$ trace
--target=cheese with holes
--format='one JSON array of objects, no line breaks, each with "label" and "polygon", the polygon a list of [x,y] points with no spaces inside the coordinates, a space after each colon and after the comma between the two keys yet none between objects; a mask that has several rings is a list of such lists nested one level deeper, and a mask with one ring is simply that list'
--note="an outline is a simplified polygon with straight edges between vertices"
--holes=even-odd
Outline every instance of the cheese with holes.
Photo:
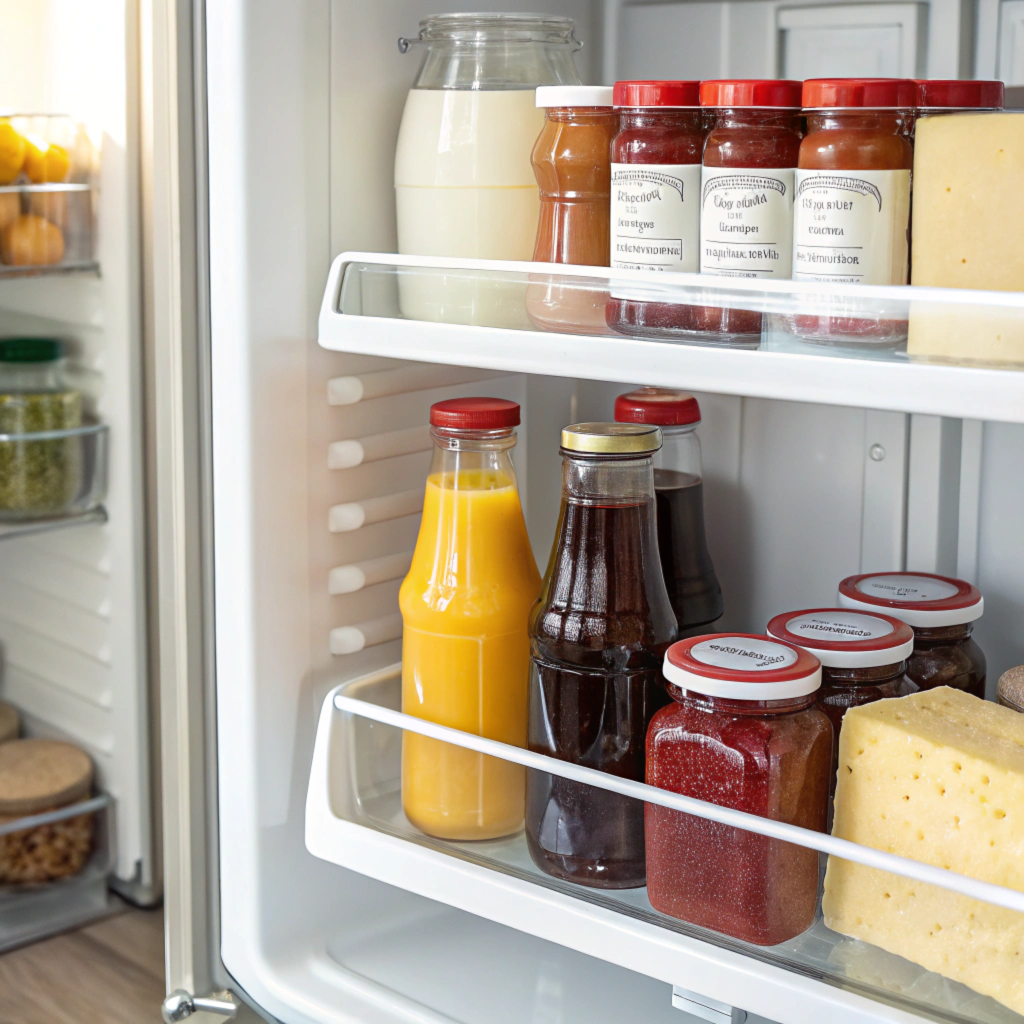
[{"label": "cheese with holes", "polygon": [[[1024,229],[1024,113],[998,112],[925,117],[918,121],[915,130],[911,280],[914,285],[1016,292],[1024,290],[1024,248],[1020,244]],[[1004,309],[914,302],[910,308],[908,352],[917,355],[991,361],[1024,362],[1024,316]]]},{"label": "cheese with holes", "polygon": [[[884,700],[849,710],[841,732],[833,835],[1024,892],[1024,715],[945,686],[900,698]],[[1024,1013],[1024,915],[886,872],[829,857],[822,908],[827,927],[871,943],[995,998],[1018,1013]]]}]

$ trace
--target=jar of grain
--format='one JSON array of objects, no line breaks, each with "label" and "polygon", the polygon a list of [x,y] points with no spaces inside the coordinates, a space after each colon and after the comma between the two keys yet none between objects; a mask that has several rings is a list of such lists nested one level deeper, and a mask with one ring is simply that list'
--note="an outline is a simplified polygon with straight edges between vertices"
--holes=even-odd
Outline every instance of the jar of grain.
[{"label": "jar of grain", "polygon": [[[0,743],[0,827],[24,818],[59,809],[89,799],[94,767],[88,755],[73,745],[55,740],[32,738]],[[94,814],[87,813],[0,835],[0,885],[19,885],[43,883],[77,874],[88,862],[94,843]]]}]

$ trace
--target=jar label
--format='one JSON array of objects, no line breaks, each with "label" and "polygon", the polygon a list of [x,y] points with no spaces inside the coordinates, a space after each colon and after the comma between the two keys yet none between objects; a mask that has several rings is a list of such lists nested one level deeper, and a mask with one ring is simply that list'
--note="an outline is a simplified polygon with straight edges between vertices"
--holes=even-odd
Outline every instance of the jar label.
[{"label": "jar label", "polygon": [[794,649],[783,644],[751,637],[729,636],[702,641],[690,648],[690,656],[704,664],[736,671],[760,672],[786,668],[796,663],[798,655]]},{"label": "jar label", "polygon": [[862,170],[854,171],[797,169],[794,228],[793,279],[799,280],[887,285],[904,285],[907,280],[911,172],[907,170]]},{"label": "jar label", "polygon": [[883,638],[893,633],[896,629],[883,619],[872,615],[854,612],[829,611],[828,613],[816,613],[797,616],[787,621],[785,627],[792,634],[809,639],[817,639],[833,643],[838,642],[860,642]]},{"label": "jar label", "polygon": [[700,271],[724,276],[790,279],[792,268],[793,207],[795,168],[749,169],[706,167],[702,169]]},{"label": "jar label", "polygon": [[956,596],[960,590],[954,585],[941,580],[915,575],[874,575],[861,580],[856,585],[856,589],[871,596],[906,602],[922,602],[943,600]]},{"label": "jar label", "polygon": [[699,268],[699,248],[701,164],[646,164],[611,163],[611,243],[610,266],[617,269],[697,272]]}]

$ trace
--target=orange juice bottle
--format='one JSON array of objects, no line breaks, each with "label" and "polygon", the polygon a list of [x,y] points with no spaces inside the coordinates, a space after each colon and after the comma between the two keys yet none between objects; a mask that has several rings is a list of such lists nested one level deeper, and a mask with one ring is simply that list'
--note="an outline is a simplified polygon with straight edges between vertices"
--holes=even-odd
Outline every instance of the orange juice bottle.
[{"label": "orange juice bottle", "polygon": [[[527,534],[510,453],[516,442],[514,427],[521,421],[517,403],[491,398],[465,398],[434,404],[430,417],[435,448],[427,484],[421,526],[410,569],[399,596],[403,622],[402,710],[410,715],[514,745],[526,746],[529,662],[528,615],[540,589],[540,578]],[[463,840],[497,838],[520,830],[524,820],[525,768],[437,740],[408,732],[403,735],[402,794],[405,816],[421,831],[439,838]]]}]

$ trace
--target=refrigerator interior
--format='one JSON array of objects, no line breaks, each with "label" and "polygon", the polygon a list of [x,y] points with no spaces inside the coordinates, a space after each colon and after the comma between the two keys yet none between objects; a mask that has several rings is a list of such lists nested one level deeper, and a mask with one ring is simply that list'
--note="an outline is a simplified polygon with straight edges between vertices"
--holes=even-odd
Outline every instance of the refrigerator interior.
[{"label": "refrigerator interior", "polygon": [[[154,846],[146,632],[143,372],[140,338],[141,298],[135,59],[135,5],[110,0],[84,5],[58,0],[4,0],[0,7],[0,108],[9,113],[61,113],[83,123],[99,159],[91,196],[96,216],[95,269],[63,273],[45,270],[26,276],[0,279],[0,336],[54,337],[64,341],[71,384],[83,392],[85,413],[108,425],[111,438],[106,512],[55,530],[20,537],[15,529],[0,542],[0,697],[21,709],[26,734],[64,738],[86,749],[95,764],[97,788],[113,796],[113,884],[131,898],[149,904],[159,898],[159,873]],[[51,930],[74,923],[75,910],[56,908],[43,908]]]},{"label": "refrigerator interior", "polygon": [[[210,0],[206,12],[210,225],[216,654],[217,664],[220,982],[233,980],[263,1012],[290,1024],[363,1022],[685,1020],[671,1005],[672,985],[618,965],[614,947],[592,957],[318,860],[303,845],[304,806],[317,714],[331,686],[401,660],[396,598],[402,573],[353,593],[331,593],[331,569],[412,550],[419,519],[411,514],[340,534],[327,529],[331,506],[421,489],[430,454],[425,449],[344,469],[328,469],[328,448],[334,442],[424,425],[432,401],[479,392],[516,399],[524,409],[515,456],[531,540],[541,568],[546,562],[559,502],[558,429],[567,422],[610,418],[613,396],[646,380],[613,383],[530,374],[500,374],[415,363],[434,385],[346,405],[328,404],[328,381],[411,365],[388,359],[328,352],[316,346],[317,316],[331,257],[344,250],[395,251],[393,153],[402,106],[419,61],[395,48],[398,35],[413,35],[421,16],[458,5],[344,0],[246,5],[240,0]],[[1024,549],[1011,511],[1024,499],[1024,427],[795,402],[700,394],[709,545],[727,601],[722,628],[760,631],[778,610],[832,604],[837,581],[850,573],[902,567],[965,576],[983,589],[987,608],[975,634],[988,655],[990,686],[1008,666],[1024,661],[1024,643],[1015,627],[1024,605]],[[585,46],[576,59],[583,81],[602,81],[646,66],[606,48],[609,4],[559,0],[544,9],[573,16]],[[773,1019],[791,1024],[817,1019],[794,983],[793,994],[772,996]],[[913,1021],[913,1014],[879,1005],[878,1017],[856,1007],[833,1019]],[[352,654],[334,655],[347,627],[359,627],[377,641]],[[867,454],[878,443],[888,452],[881,462]]]}]

